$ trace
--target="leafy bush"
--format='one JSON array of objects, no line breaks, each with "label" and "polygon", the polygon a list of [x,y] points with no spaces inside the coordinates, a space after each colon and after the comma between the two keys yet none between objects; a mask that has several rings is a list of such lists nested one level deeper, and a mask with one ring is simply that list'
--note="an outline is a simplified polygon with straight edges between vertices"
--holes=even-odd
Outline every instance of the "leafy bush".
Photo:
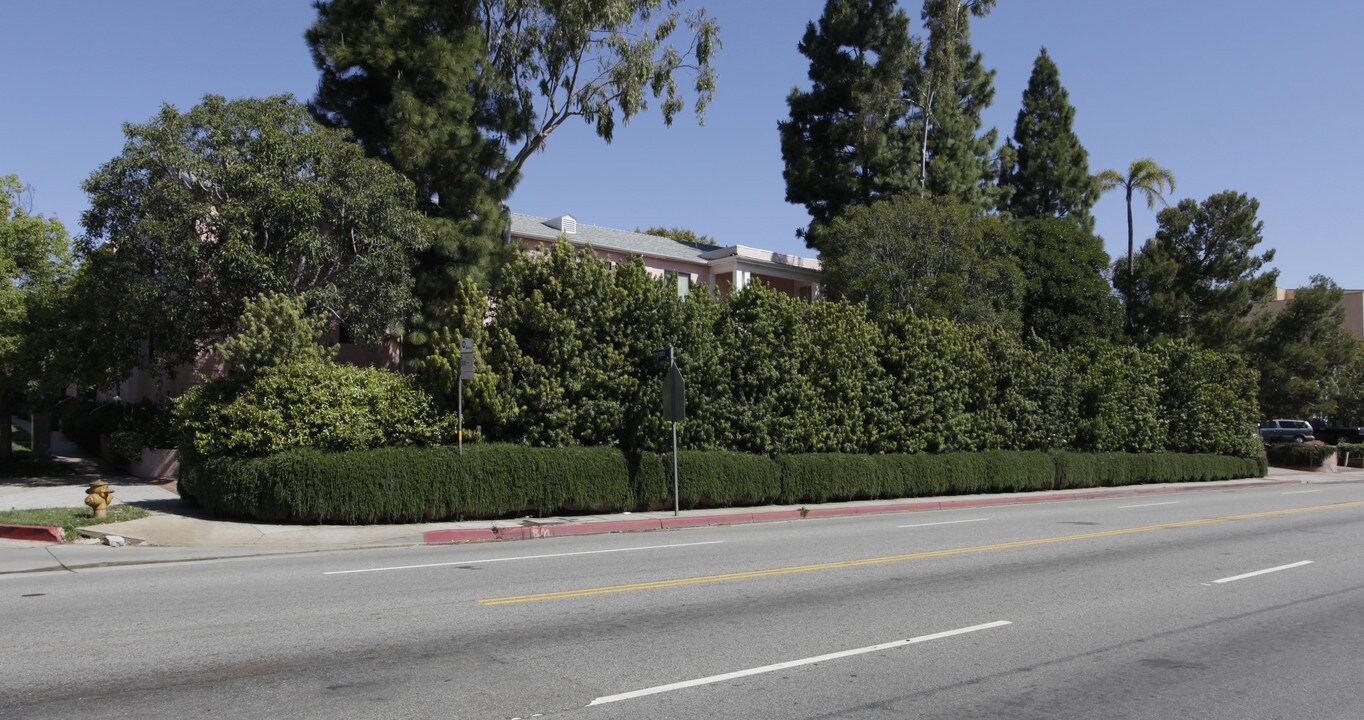
[{"label": "leafy bush", "polygon": [[318,339],[324,331],[325,318],[307,314],[307,303],[305,297],[282,294],[261,294],[245,301],[239,322],[240,331],[219,345],[218,350],[230,376],[249,379],[270,368],[292,363],[330,360],[334,354],[334,349],[319,345]]},{"label": "leafy bush", "polygon": [[1278,467],[1301,468],[1317,468],[1329,457],[1333,456],[1337,451],[1338,447],[1324,444],[1304,443],[1275,443],[1266,446],[1266,452],[1269,464]]},{"label": "leafy bush", "polygon": [[[419,379],[446,412],[454,409],[459,338],[475,339],[478,376],[464,384],[466,422],[489,440],[536,446],[613,446],[632,453],[666,451],[668,431],[659,414],[662,367],[650,359],[654,350],[672,343],[687,384],[687,421],[680,439],[684,450],[724,450],[779,456],[819,453],[939,453],[998,450],[1117,452],[1204,452],[1251,456],[1260,452],[1252,431],[1257,418],[1255,372],[1238,359],[1177,342],[1142,348],[1101,343],[1062,349],[999,327],[972,326],[900,311],[870,312],[866,306],[839,300],[805,303],[757,282],[718,301],[701,287],[679,301],[675,285],[652,279],[638,262],[612,267],[602,259],[561,241],[537,258],[521,252],[503,268],[501,281],[488,297],[471,282],[461,285],[447,313],[445,328],[430,335],[426,356],[412,363]],[[878,482],[868,476],[861,493],[875,492]]]},{"label": "leafy bush", "polygon": [[436,444],[448,435],[448,423],[437,420],[429,397],[400,375],[379,369],[348,366],[313,360],[271,368],[243,384],[226,377],[193,388],[181,397],[174,414],[180,427],[178,443],[183,464],[193,464],[207,458],[229,456],[252,457],[304,446],[337,451],[393,446]]}]

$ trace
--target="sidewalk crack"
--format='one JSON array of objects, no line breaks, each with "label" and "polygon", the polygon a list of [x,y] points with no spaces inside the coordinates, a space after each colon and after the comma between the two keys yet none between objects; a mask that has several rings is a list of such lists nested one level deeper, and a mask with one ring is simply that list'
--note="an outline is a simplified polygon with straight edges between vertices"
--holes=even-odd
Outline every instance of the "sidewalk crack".
[{"label": "sidewalk crack", "polygon": [[61,569],[70,573],[75,574],[76,571],[70,567],[54,553],[52,551],[53,548],[50,546],[44,549],[61,567]]}]

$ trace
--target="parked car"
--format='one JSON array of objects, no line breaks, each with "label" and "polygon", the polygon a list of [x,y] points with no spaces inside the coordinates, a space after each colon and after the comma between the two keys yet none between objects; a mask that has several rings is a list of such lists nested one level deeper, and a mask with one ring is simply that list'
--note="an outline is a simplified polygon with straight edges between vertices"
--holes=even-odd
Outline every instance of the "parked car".
[{"label": "parked car", "polygon": [[1315,439],[1312,426],[1308,421],[1288,419],[1274,419],[1261,422],[1258,429],[1259,437],[1265,442],[1277,442],[1284,441],[1303,442]]},{"label": "parked car", "polygon": [[1333,424],[1325,417],[1314,417],[1309,422],[1316,438],[1333,445],[1343,442],[1352,443],[1364,442],[1364,427],[1339,425]]}]

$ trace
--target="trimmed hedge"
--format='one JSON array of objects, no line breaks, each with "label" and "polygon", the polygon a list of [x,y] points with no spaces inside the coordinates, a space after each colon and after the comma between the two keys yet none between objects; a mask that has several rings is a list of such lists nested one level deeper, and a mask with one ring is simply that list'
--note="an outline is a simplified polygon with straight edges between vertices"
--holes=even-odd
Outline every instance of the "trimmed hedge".
[{"label": "trimmed hedge", "polygon": [[179,483],[181,490],[209,511],[228,516],[280,522],[309,522],[347,524],[397,523],[532,514],[543,508],[551,511],[610,510],[629,508],[633,503],[626,457],[612,448],[529,448],[510,445],[484,444],[467,446],[462,456],[452,447],[420,448],[396,447],[334,453],[304,447],[259,458],[217,458],[183,469]]},{"label": "trimmed hedge", "polygon": [[[181,469],[180,491],[215,514],[268,521],[352,524],[394,523],[672,507],[672,457],[665,454],[626,454],[610,447],[533,448],[503,444],[472,444],[460,456],[453,447],[394,447],[342,452],[295,449],[259,458],[215,458]],[[793,455],[778,458],[721,451],[685,451],[680,454],[681,505],[688,508],[778,503],[782,504],[1121,485],[1145,482],[1201,481],[1264,476],[1263,459],[1198,454],[1058,453],[995,451],[976,453],[863,455],[828,453]]]},{"label": "trimmed hedge", "polygon": [[1278,467],[1303,468],[1316,468],[1321,466],[1322,462],[1337,452],[1338,447],[1324,444],[1318,445],[1302,443],[1274,443],[1266,446],[1266,453],[1269,464]]}]

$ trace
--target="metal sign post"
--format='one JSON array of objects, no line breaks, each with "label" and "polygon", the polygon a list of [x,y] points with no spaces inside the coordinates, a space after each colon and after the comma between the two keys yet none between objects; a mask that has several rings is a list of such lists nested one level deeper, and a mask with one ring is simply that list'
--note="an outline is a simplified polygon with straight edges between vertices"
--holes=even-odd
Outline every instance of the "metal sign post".
[{"label": "metal sign post", "polygon": [[472,339],[464,338],[459,341],[461,351],[457,384],[458,408],[458,452],[462,455],[462,442],[463,428],[462,405],[463,401],[462,384],[465,379],[474,379],[474,344]]},{"label": "metal sign post", "polygon": [[680,489],[678,463],[677,432],[677,423],[685,419],[685,383],[682,375],[676,364],[674,351],[671,346],[655,354],[656,358],[666,361],[670,364],[663,383],[663,410],[664,418],[672,423],[673,464],[674,474],[674,516],[680,515]]}]

